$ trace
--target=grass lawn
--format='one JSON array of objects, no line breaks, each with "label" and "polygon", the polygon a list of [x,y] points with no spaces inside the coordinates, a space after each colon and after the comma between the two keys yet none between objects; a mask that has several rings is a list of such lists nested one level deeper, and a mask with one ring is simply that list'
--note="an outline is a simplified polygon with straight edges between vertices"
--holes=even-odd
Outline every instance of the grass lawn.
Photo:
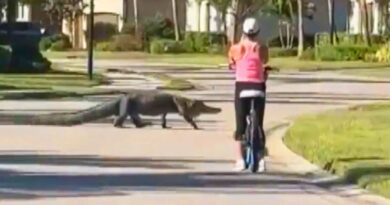
[{"label": "grass lawn", "polygon": [[160,80],[165,84],[158,88],[160,89],[167,90],[181,90],[181,91],[194,89],[196,87],[192,83],[184,79],[170,77],[170,76],[160,73],[148,73],[150,74],[145,74]]},{"label": "grass lawn", "polygon": [[285,142],[290,149],[323,168],[344,177],[347,182],[355,183],[374,192],[390,198],[390,104],[377,104],[373,105],[360,106],[344,111],[337,110],[320,114],[304,116],[297,119],[295,123],[289,130],[285,138]]},{"label": "grass lawn", "polygon": [[[221,64],[226,63],[226,57],[221,55],[201,54],[161,54],[157,55],[140,52],[102,52],[94,52],[95,59],[120,59],[137,60],[154,63],[156,62],[167,63],[186,64],[209,65],[217,65]],[[43,52],[43,55],[49,58],[55,59],[62,58],[80,58],[84,59],[87,58],[87,53],[84,51],[73,51],[71,52]]]},{"label": "grass lawn", "polygon": [[375,68],[367,69],[349,70],[345,70],[341,71],[341,73],[351,75],[361,76],[366,77],[372,77],[379,78],[390,79],[390,66],[386,68]]},{"label": "grass lawn", "polygon": [[41,74],[0,74],[0,90],[3,89],[51,89],[65,87],[71,90],[75,88],[88,88],[93,86],[98,85],[104,82],[103,76],[99,75],[94,75],[94,80],[90,81],[86,74],[81,73],[71,72],[53,71],[53,72]]},{"label": "grass lawn", "polygon": [[376,68],[379,70],[385,68],[390,68],[390,63],[374,63],[359,61],[343,61],[339,62],[325,61],[307,61],[299,60],[294,57],[289,57],[285,58],[270,58],[270,65],[277,67],[282,70],[292,70],[290,69],[297,70],[307,71],[326,70],[340,70],[371,69]]}]

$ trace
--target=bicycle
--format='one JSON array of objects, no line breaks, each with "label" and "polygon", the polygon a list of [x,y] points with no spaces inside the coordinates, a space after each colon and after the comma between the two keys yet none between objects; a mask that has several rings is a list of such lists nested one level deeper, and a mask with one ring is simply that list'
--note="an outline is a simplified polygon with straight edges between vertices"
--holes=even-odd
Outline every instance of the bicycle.
[{"label": "bicycle", "polygon": [[[262,148],[266,146],[262,144],[264,137],[260,127],[259,118],[256,113],[255,106],[255,102],[256,98],[265,98],[265,94],[263,91],[255,90],[243,90],[240,94],[240,98],[250,98],[251,104],[250,112],[247,116],[247,125],[244,137],[243,144],[245,152],[244,153],[245,168],[247,169],[249,168],[252,173],[256,173],[259,168],[259,161],[262,160],[261,162],[264,163],[263,159],[264,157],[264,151],[266,151]],[[265,167],[265,163],[263,166]]]},{"label": "bicycle", "polygon": [[[265,136],[263,136],[263,132],[261,130],[259,120],[255,110],[255,98],[265,98],[265,92],[258,90],[242,90],[238,97],[243,98],[251,98],[251,106],[250,111],[246,118],[247,118],[247,125],[246,130],[244,136],[243,144],[245,147],[244,159],[245,165],[245,169],[250,169],[252,173],[257,173],[259,166],[259,160],[263,160],[260,162],[265,163],[264,159],[265,153],[265,145],[262,144],[264,140]],[[264,74],[267,81],[268,77],[268,73],[271,71],[279,71],[279,69],[274,67],[269,66],[265,66]],[[235,62],[228,65],[229,70],[235,70],[234,68]],[[264,170],[265,168],[265,164],[263,164]],[[263,150],[260,149],[263,148]]]}]

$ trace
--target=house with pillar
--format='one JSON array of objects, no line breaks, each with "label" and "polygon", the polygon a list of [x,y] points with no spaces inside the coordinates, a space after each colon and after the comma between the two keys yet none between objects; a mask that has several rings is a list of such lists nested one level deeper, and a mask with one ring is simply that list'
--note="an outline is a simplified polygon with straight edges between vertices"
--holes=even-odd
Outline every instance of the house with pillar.
[{"label": "house with pillar", "polygon": [[[386,12],[386,9],[389,9],[388,2],[383,1],[379,0],[366,0],[367,3],[369,30],[372,34],[379,34],[383,32],[385,28],[385,20],[382,15]],[[350,0],[350,11],[348,28],[347,30],[352,34],[358,34],[364,32],[364,26],[362,21],[363,15],[363,10],[364,8],[360,5],[359,0]]]},{"label": "house with pillar", "polygon": [[[186,29],[190,31],[206,31],[207,29],[212,32],[224,32],[222,22],[221,16],[217,10],[205,0],[201,1],[197,0],[188,0],[187,7],[187,24]],[[360,0],[335,0],[335,22],[337,31],[346,32],[353,34],[358,34],[363,32],[362,17],[362,8],[359,3]],[[312,19],[304,19],[305,33],[307,35],[313,35],[319,32],[329,32],[329,26],[328,5],[326,0],[308,0],[315,4],[317,9]],[[366,0],[367,4],[370,32],[373,34],[379,34],[384,31],[385,21],[382,14],[390,11],[386,11],[389,7],[385,1],[377,0]],[[275,16],[259,12],[258,17],[262,29],[261,38],[266,41],[278,37],[279,33],[278,28],[278,16]],[[228,27],[227,35],[232,35],[232,32],[234,24],[234,16],[228,15],[226,20]]]},{"label": "house with pillar", "polygon": [[[141,22],[148,18],[155,16],[158,13],[167,18],[172,19],[172,9],[171,0],[95,0],[95,22],[103,22],[115,24],[119,31],[126,22]],[[221,15],[207,0],[177,0],[179,26],[182,31],[196,31],[224,32],[231,36],[233,32],[234,18],[232,15],[228,15],[226,21],[228,30],[224,31],[223,22]],[[335,22],[337,31],[346,31],[352,34],[362,33],[364,29],[361,21],[362,15],[362,8],[359,3],[360,0],[336,0],[335,11],[336,15]],[[309,35],[313,35],[318,32],[325,32],[329,31],[328,5],[326,0],[309,0],[316,4],[317,9],[312,20],[304,19],[305,29],[305,33]],[[369,23],[371,33],[376,34],[382,33],[384,29],[384,22],[383,14],[389,7],[380,0],[366,0],[368,4]],[[39,6],[18,3],[17,10],[17,21],[30,21],[40,23],[44,27],[48,26],[48,20],[45,14]],[[266,14],[260,12],[258,16],[262,29],[261,36],[263,40],[269,40],[278,37],[278,17]],[[86,48],[87,42],[86,36],[87,32],[88,24],[89,9],[87,8],[82,15],[75,22],[73,30],[76,44],[78,48],[82,49]],[[60,29],[64,33],[70,35],[69,27],[69,22],[64,20]],[[2,20],[6,20],[5,10],[3,10]],[[89,0],[84,0],[86,4],[89,4]]]}]

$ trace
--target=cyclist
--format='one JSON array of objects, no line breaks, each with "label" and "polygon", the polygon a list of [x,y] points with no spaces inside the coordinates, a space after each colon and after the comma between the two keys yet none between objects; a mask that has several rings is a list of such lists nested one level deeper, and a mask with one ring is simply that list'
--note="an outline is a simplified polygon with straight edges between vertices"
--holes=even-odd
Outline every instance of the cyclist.
[{"label": "cyclist", "polygon": [[[246,117],[249,113],[250,109],[250,99],[240,99],[239,96],[241,91],[246,89],[266,91],[266,81],[267,77],[266,64],[268,61],[268,48],[257,41],[260,30],[259,24],[255,18],[247,18],[243,24],[243,35],[240,41],[236,44],[231,46],[229,53],[229,69],[234,69],[236,74],[235,91],[235,102],[236,124],[236,129],[234,134],[235,144],[237,151],[237,158],[234,170],[239,171],[243,171],[245,168],[244,155],[244,149],[242,141],[244,136],[247,124]],[[260,98],[255,101],[256,114],[258,115],[262,134],[263,134],[263,144],[265,149],[265,136],[263,128],[263,124],[265,107],[265,98]],[[264,172],[265,162],[262,158],[259,164],[259,172]]]}]

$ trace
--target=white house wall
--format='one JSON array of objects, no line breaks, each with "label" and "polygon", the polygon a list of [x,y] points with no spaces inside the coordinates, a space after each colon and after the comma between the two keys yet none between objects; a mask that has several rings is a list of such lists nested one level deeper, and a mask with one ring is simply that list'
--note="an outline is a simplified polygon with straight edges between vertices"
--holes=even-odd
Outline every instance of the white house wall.
[{"label": "white house wall", "polygon": [[[18,3],[17,6],[17,12],[16,21],[19,22],[24,22],[31,21],[31,6],[26,4]],[[7,20],[6,9],[1,10],[3,18],[2,21],[6,21]]]},{"label": "white house wall", "polygon": [[[119,30],[122,28],[123,24],[123,19],[124,13],[123,15],[124,10],[123,5],[124,7],[123,0],[94,0],[94,12],[97,13],[113,13],[118,15],[119,16],[118,23]],[[90,9],[87,7],[84,12],[85,14],[89,14],[90,13]],[[89,4],[90,1],[89,0],[85,0],[83,1],[87,4]]]},{"label": "white house wall", "polygon": [[194,1],[196,0],[188,0],[187,5],[187,11],[186,16],[187,20],[186,25],[186,30],[189,31],[198,31],[198,21],[199,15],[197,11],[198,11],[198,4]]},{"label": "white house wall", "polygon": [[[207,30],[207,21],[209,21],[209,26],[210,32],[223,32],[223,24],[222,22],[220,13],[211,5],[210,4],[209,11],[209,18],[207,18],[207,3],[208,2],[204,1],[200,4],[200,19],[199,16],[198,10],[199,4],[195,1],[197,0],[187,0],[187,15],[186,30],[189,31],[201,31],[203,32]],[[199,25],[198,22],[198,17],[200,20]],[[200,29],[197,27],[200,26]]]},{"label": "white house wall", "polygon": [[[364,32],[364,31],[361,24],[361,20],[362,16],[361,15],[360,6],[357,0],[351,0],[352,14],[350,17],[350,27],[349,29],[350,33],[356,34]],[[380,10],[381,10],[379,1],[375,0],[366,0],[367,3],[372,3],[373,19],[373,24],[372,33],[375,34],[379,34],[380,32],[383,28],[380,28]]]}]

